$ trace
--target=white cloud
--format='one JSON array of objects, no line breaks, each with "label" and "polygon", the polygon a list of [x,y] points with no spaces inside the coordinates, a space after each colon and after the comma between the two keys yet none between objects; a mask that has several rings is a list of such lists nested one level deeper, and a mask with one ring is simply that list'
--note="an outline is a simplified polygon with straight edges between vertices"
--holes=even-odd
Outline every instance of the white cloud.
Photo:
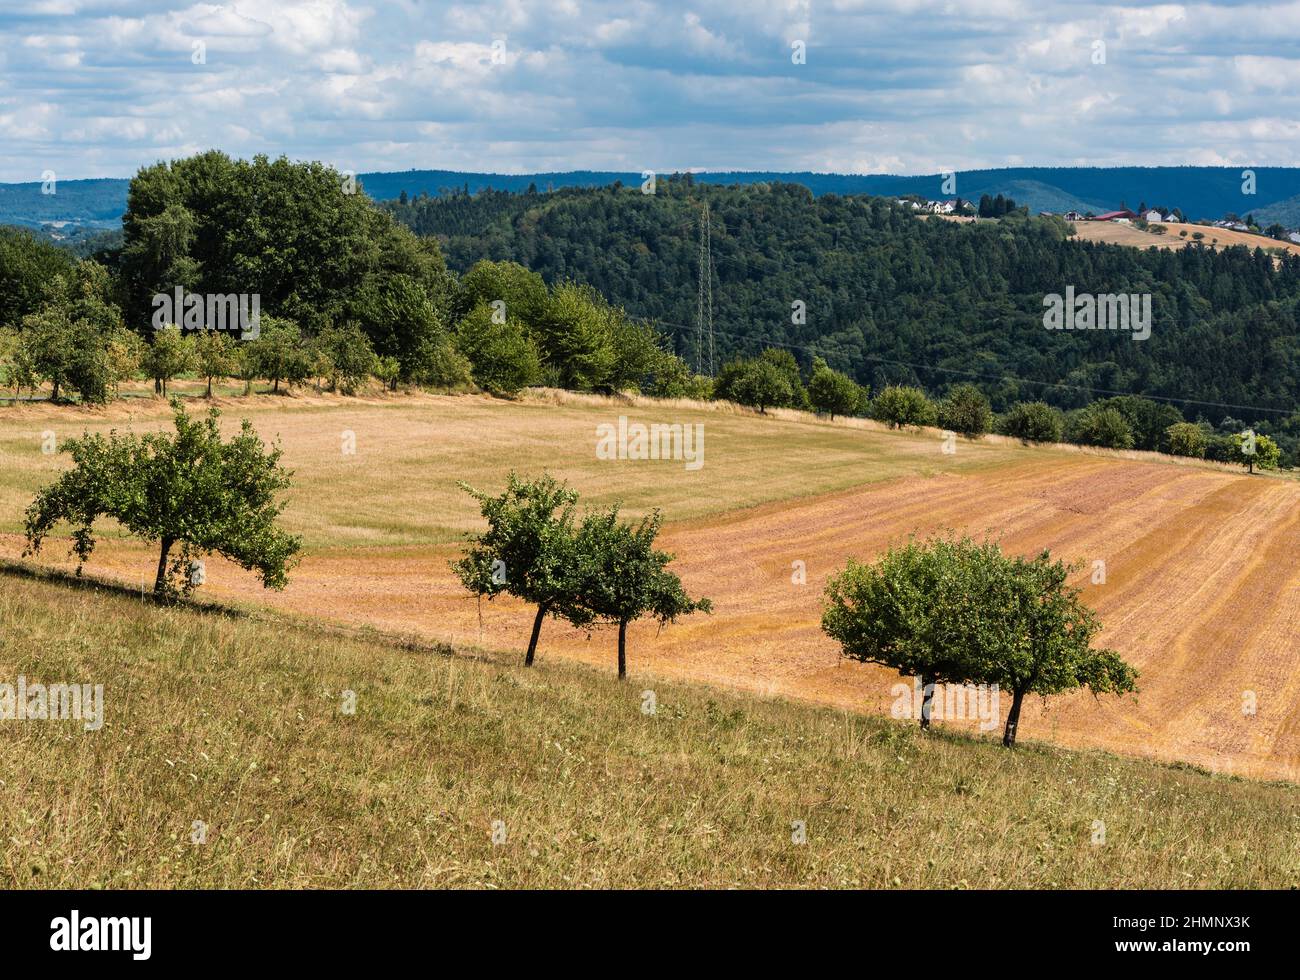
[{"label": "white cloud", "polygon": [[[439,4],[416,0],[236,0],[226,3],[167,0],[43,0],[0,18],[0,179],[29,179],[36,162],[77,176],[124,175],[160,157],[216,145],[239,156],[259,152],[349,161],[350,169],[429,167],[508,171],[586,168],[792,169],[918,172],[1014,164],[1240,162],[1291,164],[1300,110],[1300,0],[1263,7],[1226,3],[1076,3],[1062,0],[750,0],[493,0]],[[807,42],[807,64],[791,64],[790,41]],[[207,64],[192,64],[192,40],[207,44]],[[1106,42],[1105,64],[1093,63],[1093,42]],[[505,40],[503,56],[493,61],[495,39]]]}]

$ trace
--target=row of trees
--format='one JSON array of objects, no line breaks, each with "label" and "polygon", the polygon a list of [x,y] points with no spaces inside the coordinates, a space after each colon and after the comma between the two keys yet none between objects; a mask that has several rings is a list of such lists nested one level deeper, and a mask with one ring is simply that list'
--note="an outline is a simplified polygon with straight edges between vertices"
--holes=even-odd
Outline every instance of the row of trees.
[{"label": "row of trees", "polygon": [[951,386],[943,398],[934,400],[919,386],[887,385],[872,397],[869,391],[816,357],[806,380],[791,352],[769,348],[756,358],[733,360],[721,370],[714,385],[714,395],[764,411],[771,406],[797,408],[831,415],[867,416],[892,426],[937,426],[973,439],[993,431],[1029,442],[1046,443],[1062,442],[1116,449],[1138,449],[1239,464],[1249,468],[1276,469],[1282,460],[1279,445],[1267,435],[1249,430],[1244,423],[1228,416],[1216,428],[1206,421],[1186,422],[1176,407],[1137,396],[1118,396],[1096,401],[1082,408],[1065,411],[1043,402],[1016,402],[1002,414],[994,413],[989,398],[975,385],[964,383]]},{"label": "row of trees", "polygon": [[[858,413],[894,426],[937,426],[971,438],[994,432],[1037,443],[1063,442],[1117,449],[1138,449],[1244,465],[1251,469],[1277,469],[1282,458],[1278,444],[1268,436],[1248,429],[1241,421],[1226,417],[1217,428],[1203,420],[1190,424],[1175,407],[1136,396],[1117,396],[1095,402],[1083,408],[1064,412],[1043,402],[1017,402],[1000,415],[994,413],[987,397],[973,384],[953,385],[942,399],[934,402],[923,389],[909,386],[887,386],[873,398],[860,388],[856,397]],[[813,398],[811,383],[807,407],[824,412],[832,411],[825,399]],[[744,402],[745,391],[731,392],[735,399]]]},{"label": "row of trees", "polygon": [[920,679],[924,690],[919,724],[928,729],[936,685],[992,684],[1013,695],[1004,730],[1003,745],[1014,746],[1024,698],[1032,692],[1046,696],[1085,686],[1096,694],[1135,692],[1137,673],[1112,650],[1092,648],[1102,625],[1066,581],[1071,569],[1045,551],[1032,558],[1004,555],[994,542],[942,537],[891,549],[872,566],[850,560],[844,570],[828,581],[822,627],[851,659],[882,665]]},{"label": "row of trees", "polygon": [[478,503],[488,527],[473,538],[464,555],[451,566],[469,592],[490,599],[505,593],[537,607],[524,663],[533,665],[542,624],[549,615],[583,629],[604,621],[618,626],[618,677],[626,677],[626,633],[628,624],[648,614],[664,625],[697,611],[710,612],[709,599],[693,599],[686,593],[678,576],[666,569],[673,556],[653,547],[662,522],[658,511],[634,523],[621,521],[619,504],[576,518],[577,493],[548,475],[527,482],[510,473],[505,491],[495,496],[460,484]]}]

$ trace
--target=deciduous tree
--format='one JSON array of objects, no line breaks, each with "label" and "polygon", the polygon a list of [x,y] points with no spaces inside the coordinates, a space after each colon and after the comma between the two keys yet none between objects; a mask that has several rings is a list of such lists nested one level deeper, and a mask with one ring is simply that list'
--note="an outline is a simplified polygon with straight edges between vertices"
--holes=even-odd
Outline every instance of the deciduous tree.
[{"label": "deciduous tree", "polygon": [[[289,486],[290,474],[281,467],[279,447],[268,451],[246,419],[237,435],[227,441],[220,436],[218,409],[211,408],[204,419],[191,419],[177,400],[173,400],[175,434],[88,434],[66,441],[61,448],[72,456],[74,467],[41,491],[26,512],[27,555],[39,552],[50,531],[63,520],[73,525],[72,548],[78,559],[78,574],[95,547],[94,524],[101,517],[111,517],[132,534],[160,545],[154,588],[159,597],[173,593],[172,581],[180,574],[186,594],[198,583],[187,573],[195,556],[216,553],[260,575],[264,588],[282,589],[300,548],[300,539],[280,529],[277,521],[286,504],[277,496]],[[169,555],[176,544],[182,550],[169,566]]]}]

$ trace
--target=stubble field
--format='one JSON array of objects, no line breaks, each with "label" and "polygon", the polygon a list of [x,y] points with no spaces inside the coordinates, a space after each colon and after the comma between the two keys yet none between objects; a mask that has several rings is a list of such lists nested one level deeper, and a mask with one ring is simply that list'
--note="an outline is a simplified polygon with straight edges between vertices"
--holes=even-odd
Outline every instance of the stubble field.
[{"label": "stubble field", "polygon": [[[1107,628],[1102,639],[1142,671],[1139,696],[1120,699],[1073,695],[1030,706],[1021,737],[1189,762],[1227,773],[1294,779],[1300,774],[1300,657],[1293,639],[1300,623],[1300,486],[1289,480],[1123,454],[1019,446],[1006,440],[959,441],[948,455],[937,432],[889,432],[869,423],[816,421],[788,412],[765,418],[708,406],[549,396],[512,403],[466,397],[248,399],[224,402],[227,424],[248,415],[265,438],[279,437],[296,478],[285,524],[304,536],[306,556],[283,593],[263,593],[252,576],[214,559],[203,594],[225,602],[471,648],[518,650],[526,638],[530,612],[509,600],[479,603],[462,592],[447,565],[478,513],[456,482],[495,489],[511,469],[566,478],[594,505],[623,498],[631,515],[659,506],[668,520],[663,538],[689,591],[713,598],[716,611],[663,629],[639,625],[629,633],[632,681],[650,678],[685,679],[887,715],[897,674],[842,662],[818,627],[823,582],[851,556],[867,560],[908,535],[948,529],[990,534],[1018,554],[1045,549],[1083,566],[1076,579]],[[66,438],[84,428],[166,425],[166,411],[155,402],[117,404],[106,417],[29,405],[0,412],[0,556],[20,557],[22,508],[67,459],[41,453],[42,437]],[[704,424],[705,465],[692,472],[680,461],[609,461],[595,458],[596,426],[624,414],[634,421]],[[613,671],[613,638],[600,630],[591,636],[547,622],[539,655],[589,662]],[[136,585],[154,566],[151,549],[108,534],[87,570]],[[63,542],[53,540],[39,562],[67,569]]]}]

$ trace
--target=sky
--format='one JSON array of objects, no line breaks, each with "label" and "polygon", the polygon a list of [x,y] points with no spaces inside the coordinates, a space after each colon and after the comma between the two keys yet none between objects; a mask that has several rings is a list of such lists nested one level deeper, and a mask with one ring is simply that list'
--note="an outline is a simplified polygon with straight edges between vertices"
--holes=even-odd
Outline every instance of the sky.
[{"label": "sky", "polygon": [[243,0],[225,4],[143,0],[0,0],[0,182],[131,175],[143,165],[216,147],[238,157],[260,153],[319,160],[356,172],[418,168],[515,173],[574,170],[753,170],[920,174],[1010,165],[1295,165],[1300,127],[1300,3],[1097,4],[1051,0],[727,0],[491,0],[456,4],[416,0]]}]

